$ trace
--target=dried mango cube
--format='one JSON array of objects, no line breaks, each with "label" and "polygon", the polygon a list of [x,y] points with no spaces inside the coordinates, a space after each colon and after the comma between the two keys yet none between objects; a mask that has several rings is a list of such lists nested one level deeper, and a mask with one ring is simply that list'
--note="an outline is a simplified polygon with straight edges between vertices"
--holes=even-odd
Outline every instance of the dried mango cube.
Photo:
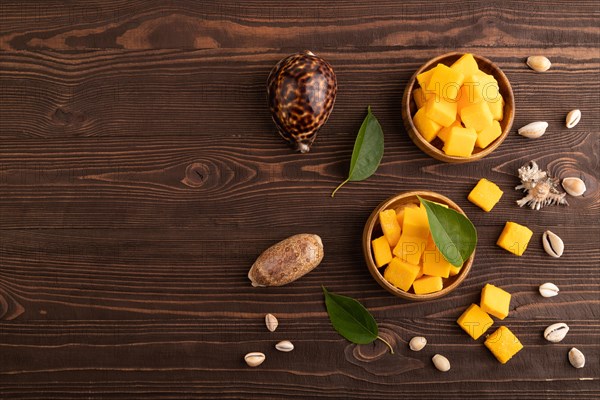
[{"label": "dried mango cube", "polygon": [[462,108],[459,113],[462,122],[466,128],[473,128],[477,133],[492,125],[493,117],[487,102],[483,101],[481,102],[475,103]]},{"label": "dried mango cube", "polygon": [[441,277],[437,277],[424,275],[421,278],[417,279],[413,282],[413,289],[416,294],[426,294],[435,292],[440,291],[443,287],[443,282]]},{"label": "dried mango cube", "polygon": [[466,77],[478,72],[479,70],[477,62],[471,53],[467,53],[462,56],[456,61],[452,64],[450,68],[462,74]]},{"label": "dried mango cube", "polygon": [[437,276],[445,278],[449,277],[451,264],[447,261],[438,249],[430,236],[428,243],[422,256],[423,274],[431,276]]},{"label": "dried mango cube", "polygon": [[415,280],[420,270],[419,266],[409,264],[397,258],[393,258],[384,273],[384,278],[393,285],[405,291],[408,291]]},{"label": "dried mango cube", "polygon": [[392,260],[392,256],[391,249],[387,240],[384,236],[382,236],[373,240],[372,241],[372,245],[375,261],[378,268],[382,267],[383,265],[387,264]]},{"label": "dried mango cube", "polygon": [[514,254],[520,256],[524,253],[533,234],[533,232],[528,228],[519,224],[508,221],[505,226],[497,241],[497,245]]},{"label": "dried mango cube", "polygon": [[391,247],[396,245],[400,237],[401,232],[401,228],[398,223],[395,211],[392,209],[388,209],[390,210],[385,210],[379,213],[379,219],[380,223],[383,233]]},{"label": "dried mango cube", "polygon": [[424,139],[429,142],[433,141],[440,130],[442,126],[428,117],[427,118],[425,108],[422,108],[417,111],[413,117],[413,122],[418,131]]},{"label": "dried mango cube", "polygon": [[500,363],[504,364],[508,361],[523,348],[523,346],[516,336],[505,326],[501,326],[485,340],[484,344],[493,354]]},{"label": "dried mango cube", "polygon": [[477,139],[475,145],[480,148],[485,148],[495,140],[502,134],[502,128],[497,120],[493,120],[490,126],[477,133]]},{"label": "dried mango cube", "polygon": [[502,289],[490,284],[486,284],[482,290],[480,304],[481,308],[486,312],[502,320],[508,315],[510,306],[511,294]]},{"label": "dried mango cube", "polygon": [[454,127],[450,130],[444,145],[443,150],[447,155],[463,157],[468,157],[472,154],[475,144],[477,138],[477,134],[474,129],[470,128]]},{"label": "dried mango cube", "polygon": [[442,98],[438,99],[434,97],[427,100],[427,101],[424,107],[426,117],[432,120],[440,125],[445,127],[449,126],[456,121],[457,109],[457,101],[452,101],[446,100]]},{"label": "dried mango cube", "polygon": [[471,304],[457,320],[458,325],[468,334],[474,339],[476,340],[490,328],[493,324],[493,319],[476,304]]},{"label": "dried mango cube", "polygon": [[427,92],[432,92],[436,94],[436,98],[439,99],[455,100],[458,95],[460,87],[463,83],[465,76],[461,73],[443,64],[439,64],[432,70],[434,71],[427,86]]},{"label": "dried mango cube", "polygon": [[407,262],[414,265],[418,265],[420,261],[423,252],[425,248],[427,243],[427,239],[412,236],[402,233],[397,245],[394,247],[393,252],[394,255]]},{"label": "dried mango cube", "polygon": [[480,179],[476,186],[472,190],[468,196],[468,200],[478,206],[483,210],[487,212],[491,211],[494,206],[498,203],[504,192],[494,183],[486,179]]},{"label": "dried mango cube", "polygon": [[498,93],[498,98],[494,99],[490,99],[486,100],[488,104],[488,106],[493,116],[493,119],[497,121],[501,121],[503,118],[503,112],[505,103],[503,97],[499,94]]},{"label": "dried mango cube", "polygon": [[423,239],[427,239],[429,235],[429,225],[428,221],[427,212],[423,207],[405,208],[402,229],[402,233],[411,236],[418,237]]},{"label": "dried mango cube", "polygon": [[457,119],[453,124],[448,127],[442,127],[438,133],[437,132],[437,137],[441,139],[442,141],[446,142],[447,140],[448,135],[452,127],[462,127],[461,122]]}]

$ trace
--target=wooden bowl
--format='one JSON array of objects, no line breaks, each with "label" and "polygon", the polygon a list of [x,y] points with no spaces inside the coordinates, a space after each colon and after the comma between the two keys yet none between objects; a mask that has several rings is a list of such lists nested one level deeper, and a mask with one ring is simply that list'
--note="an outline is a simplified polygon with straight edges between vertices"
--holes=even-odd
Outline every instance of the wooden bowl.
[{"label": "wooden bowl", "polygon": [[402,102],[402,115],[405,127],[412,141],[424,152],[434,158],[445,162],[454,163],[460,163],[474,161],[482,158],[493,152],[506,138],[512,126],[515,112],[515,108],[513,91],[508,79],[499,67],[494,63],[486,58],[477,55],[473,55],[477,62],[480,70],[495,77],[498,82],[500,92],[505,102],[503,119],[500,123],[502,130],[501,135],[484,149],[475,148],[473,154],[469,157],[462,157],[446,155],[442,150],[443,142],[438,138],[434,139],[431,143],[427,142],[419,132],[413,122],[412,116],[416,113],[417,108],[413,98],[413,90],[419,87],[416,77],[423,72],[427,71],[441,63],[449,66],[466,53],[451,52],[432,59],[419,68],[410,79],[405,89]]},{"label": "wooden bowl", "polygon": [[379,222],[379,212],[388,209],[396,209],[401,208],[411,203],[419,204],[418,195],[422,198],[444,204],[466,216],[463,210],[451,200],[444,196],[434,192],[428,191],[413,191],[401,193],[391,197],[380,204],[374,210],[368,219],[363,232],[362,242],[364,255],[369,271],[374,278],[384,289],[397,296],[406,299],[416,301],[422,301],[436,299],[444,296],[456,289],[466,277],[472,266],[475,255],[475,250],[462,267],[459,273],[444,280],[444,286],[442,290],[437,292],[419,295],[411,291],[404,291],[394,286],[385,279],[382,274],[385,268],[378,269],[375,263],[372,252],[371,241],[383,234]]}]

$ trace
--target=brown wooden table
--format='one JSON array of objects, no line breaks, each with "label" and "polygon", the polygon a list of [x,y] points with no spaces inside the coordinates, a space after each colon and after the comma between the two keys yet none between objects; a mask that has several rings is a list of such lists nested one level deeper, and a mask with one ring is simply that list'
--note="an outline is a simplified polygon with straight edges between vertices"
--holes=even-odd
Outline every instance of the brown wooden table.
[{"label": "brown wooden table", "polygon": [[[598,398],[600,394],[600,261],[599,236],[600,12],[597,1],[560,2],[450,1],[289,2],[117,1],[100,0],[87,4],[70,1],[19,2],[4,0],[0,5],[0,399],[116,398],[175,399],[202,398],[532,398]],[[454,199],[472,219],[480,236],[474,268],[460,288],[444,299],[414,304],[389,295],[370,278],[361,254],[361,230],[373,207],[392,194],[414,189],[435,190]],[[453,50],[474,52],[498,62],[513,84],[517,107],[514,129],[499,150],[480,162],[458,165],[442,164],[425,155],[408,139],[400,116],[402,91],[412,73],[429,58]],[[308,48],[330,61],[337,73],[340,88],[334,112],[308,155],[294,154],[275,133],[265,100],[265,78],[281,57]],[[511,314],[504,322],[523,342],[525,349],[506,365],[499,364],[482,344],[463,333],[454,321],[489,281],[512,292]],[[315,271],[287,287],[252,289],[245,274],[255,258],[269,245],[298,232],[318,233],[324,239],[326,259]],[[581,176],[589,188],[583,198],[568,198],[570,205],[534,211],[517,207],[516,169],[532,159],[558,177]],[[397,355],[390,356],[381,343],[356,348],[332,330],[324,308],[321,287],[362,300],[379,322],[382,334],[393,342]],[[369,104],[385,131],[385,154],[378,172],[365,182],[347,184],[333,200],[328,195],[347,173],[354,139]],[[517,258],[494,244],[507,219],[529,226],[535,234],[525,256]],[[504,197],[491,213],[484,213],[465,198],[480,177],[495,181],[504,191]],[[565,240],[565,256],[554,260],[542,250],[541,233],[549,228]],[[531,141],[516,134],[516,128],[539,119],[551,124],[544,137]],[[563,343],[550,344],[541,337],[545,326],[564,321],[572,328]],[[538,75],[524,65],[527,55],[544,54],[554,62],[551,71]],[[574,345],[587,355],[587,367],[576,371],[567,361],[567,353]],[[268,359],[256,370],[245,366],[243,354],[262,350]],[[453,366],[449,373],[437,372],[430,361],[434,353],[446,354]],[[582,123],[570,131],[563,127],[566,113],[576,107],[583,111]],[[556,298],[542,299],[536,288],[549,280],[562,289]],[[407,343],[414,335],[426,336],[430,344],[419,354],[408,350]],[[281,327],[272,334],[263,326],[265,313],[277,314]],[[274,350],[275,341],[291,339],[297,348],[287,355]]]}]

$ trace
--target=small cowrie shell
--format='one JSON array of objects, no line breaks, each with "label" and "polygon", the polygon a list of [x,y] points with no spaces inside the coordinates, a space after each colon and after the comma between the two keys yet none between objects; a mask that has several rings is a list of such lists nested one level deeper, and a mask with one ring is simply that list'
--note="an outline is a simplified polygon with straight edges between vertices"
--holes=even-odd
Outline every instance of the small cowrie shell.
[{"label": "small cowrie shell", "polygon": [[432,358],[433,363],[438,370],[444,372],[445,372],[449,371],[451,367],[450,364],[449,360],[445,357],[439,354],[435,354]]},{"label": "small cowrie shell", "polygon": [[275,346],[276,349],[282,352],[291,352],[293,349],[294,351],[294,346],[291,341],[285,340],[277,343]]},{"label": "small cowrie shell", "polygon": [[266,314],[265,318],[265,322],[266,326],[269,331],[273,332],[277,329],[278,325],[278,321],[276,317],[272,314],[268,313],[270,314]]},{"label": "small cowrie shell", "polygon": [[570,195],[576,197],[583,195],[587,189],[585,183],[579,178],[573,177],[563,178],[562,185],[565,191]]},{"label": "small cowrie shell", "polygon": [[551,256],[555,258],[561,257],[564,251],[564,244],[561,238],[552,232],[548,230],[543,233],[542,239],[543,245],[546,252]]},{"label": "small cowrie shell", "polygon": [[409,344],[409,348],[413,351],[419,351],[423,349],[426,346],[427,342],[426,338],[422,337],[418,336],[420,337],[414,337],[410,340]]},{"label": "small cowrie shell", "polygon": [[248,366],[252,367],[256,367],[263,363],[264,362],[266,357],[263,353],[257,352],[252,352],[245,355],[244,359]]},{"label": "small cowrie shell", "polygon": [[550,61],[547,57],[541,56],[530,56],[527,60],[527,65],[533,70],[537,72],[544,72],[548,70],[551,66],[551,62]]},{"label": "small cowrie shell", "polygon": [[583,353],[579,350],[577,348],[573,348],[569,351],[568,356],[568,358],[571,365],[575,368],[583,368],[585,365],[585,357]]},{"label": "small cowrie shell", "polygon": [[578,124],[581,118],[581,111],[578,109],[574,109],[567,114],[566,121],[566,127],[570,129],[572,128]]},{"label": "small cowrie shell", "polygon": [[538,138],[542,136],[545,132],[548,127],[548,123],[544,121],[536,121],[538,122],[533,122],[522,127],[518,129],[518,133],[522,136],[529,138]]},{"label": "small cowrie shell", "polygon": [[564,323],[557,323],[547,327],[544,332],[544,338],[549,341],[553,343],[557,343],[563,340],[569,331],[569,327]]},{"label": "small cowrie shell", "polygon": [[551,297],[557,296],[559,291],[558,287],[552,283],[547,282],[539,286],[539,291],[542,296],[546,298]]}]

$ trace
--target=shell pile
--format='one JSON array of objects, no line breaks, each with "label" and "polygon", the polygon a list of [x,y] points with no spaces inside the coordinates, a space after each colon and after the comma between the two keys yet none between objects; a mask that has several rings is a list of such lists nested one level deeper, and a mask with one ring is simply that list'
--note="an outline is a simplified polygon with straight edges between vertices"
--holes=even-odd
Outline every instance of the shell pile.
[{"label": "shell pile", "polygon": [[557,188],[558,187],[557,180],[549,176],[547,171],[542,171],[534,160],[518,169],[518,173],[521,184],[515,187],[516,191],[521,189],[526,192],[526,196],[516,202],[520,207],[527,205],[532,209],[540,210],[543,206],[559,204],[569,205],[565,199],[566,193],[560,193]]}]

